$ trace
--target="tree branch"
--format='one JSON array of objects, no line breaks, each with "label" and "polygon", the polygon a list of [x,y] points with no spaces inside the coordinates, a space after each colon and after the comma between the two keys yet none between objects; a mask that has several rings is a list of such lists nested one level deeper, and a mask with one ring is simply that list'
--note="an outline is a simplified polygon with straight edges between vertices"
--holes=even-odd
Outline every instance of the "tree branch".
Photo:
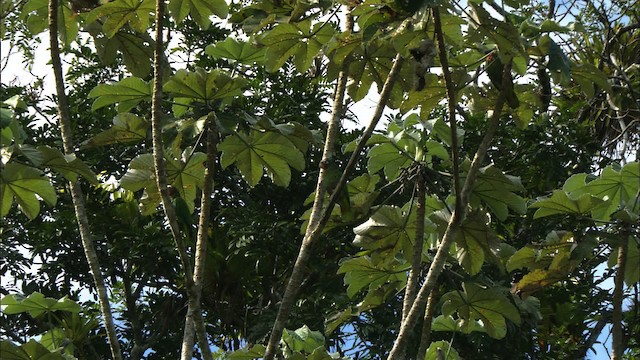
[{"label": "tree branch", "polygon": [[412,266],[408,278],[404,296],[402,315],[402,319],[405,319],[415,299],[419,284],[421,269],[422,271],[422,256],[424,240],[425,214],[425,207],[426,189],[422,172],[420,172],[416,179],[417,189],[416,216],[415,239],[413,247]]},{"label": "tree branch", "polygon": [[622,359],[625,350],[624,343],[624,333],[622,324],[623,316],[623,302],[624,282],[627,258],[627,253],[629,240],[627,236],[623,236],[620,244],[618,248],[617,265],[617,271],[614,283],[614,289],[612,303],[613,307],[612,314],[612,353],[611,360],[618,360]]},{"label": "tree branch", "polygon": [[[108,295],[98,258],[93,242],[85,205],[83,192],[78,181],[68,181],[83,248],[97,292],[101,311],[104,321],[111,353],[113,359],[122,360],[122,355],[113,319]],[[58,38],[58,0],[50,0],[48,9],[51,61],[54,73],[58,103],[58,109],[60,128],[64,151],[66,155],[74,154],[74,148],[71,127],[71,116],[68,101],[65,90]]]}]

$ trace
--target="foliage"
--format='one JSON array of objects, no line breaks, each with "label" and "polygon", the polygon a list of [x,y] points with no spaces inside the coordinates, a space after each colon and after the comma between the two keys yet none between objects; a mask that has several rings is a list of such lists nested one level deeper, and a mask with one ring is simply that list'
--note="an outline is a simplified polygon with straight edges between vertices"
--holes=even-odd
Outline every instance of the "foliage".
[{"label": "foliage", "polygon": [[[180,261],[161,204],[151,141],[154,48],[163,54],[160,114],[168,190],[187,242],[186,253],[196,262],[196,234],[206,233],[201,303],[208,339],[221,358],[245,359],[262,357],[291,272],[295,272],[301,232],[319,230],[309,262],[303,263],[299,294],[280,340],[280,356],[303,359],[380,358],[390,353],[407,316],[404,301],[424,307],[416,297],[452,228],[453,242],[431,292],[436,299],[431,323],[423,324],[424,310],[409,336],[406,358],[559,358],[582,358],[589,352],[617,307],[601,284],[621,271],[619,254],[625,254],[624,281],[632,307],[623,310],[625,348],[637,354],[639,264],[640,164],[632,159],[638,147],[638,17],[634,6],[615,0],[596,9],[591,3],[570,5],[584,15],[564,17],[553,2],[520,1],[453,3],[438,1],[227,1],[168,0],[168,46],[160,49],[152,38],[155,3],[148,0],[124,0],[78,5],[72,0],[60,2],[58,35],[70,65],[65,74],[75,142],[83,144],[72,154],[63,154],[55,125],[58,100],[16,83],[3,83],[0,95],[1,155],[0,195],[2,272],[13,284],[3,298],[2,350],[14,358],[90,358],[108,354],[94,300],[85,295],[95,287],[88,273],[66,181],[79,181],[86,193],[86,209],[111,298],[126,359],[178,358],[189,296],[188,272]],[[379,100],[387,120],[371,133],[340,128],[334,149],[320,158],[326,124],[320,120],[345,73],[347,78],[345,109],[334,109],[338,121],[361,121],[364,115],[349,107],[390,86]],[[2,3],[2,42],[14,47],[46,30],[48,3],[42,0]],[[197,229],[206,172],[214,176],[209,228]],[[492,144],[486,143],[487,128],[497,113],[498,126]],[[471,184],[461,219],[457,218],[466,180]],[[207,153],[207,129],[213,129],[217,151]],[[310,208],[316,202],[324,218],[317,228]],[[487,147],[487,157],[475,158],[478,148]],[[29,65],[34,55],[19,45]],[[343,192],[332,194],[339,181],[345,181]],[[212,153],[216,157],[213,169],[206,159]],[[425,345],[420,328],[432,338]],[[409,274],[418,274],[414,290]]]}]

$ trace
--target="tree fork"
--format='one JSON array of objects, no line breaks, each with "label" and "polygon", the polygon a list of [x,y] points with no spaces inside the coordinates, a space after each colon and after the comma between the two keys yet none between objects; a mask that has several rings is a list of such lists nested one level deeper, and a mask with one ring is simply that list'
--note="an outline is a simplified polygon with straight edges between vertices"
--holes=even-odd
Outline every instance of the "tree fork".
[{"label": "tree fork", "polygon": [[[98,294],[98,298],[106,330],[112,357],[117,360],[121,360],[122,356],[111,309],[109,298],[100,267],[100,263],[93,242],[82,189],[78,181],[69,181],[69,188],[82,243],[82,247]],[[73,145],[73,138],[71,134],[71,115],[69,111],[69,103],[64,87],[64,78],[62,74],[62,63],[60,59],[60,46],[58,42],[58,0],[49,0],[49,37],[51,56],[51,64],[54,74],[58,99],[58,114],[60,118],[60,133],[65,155],[74,154]]]}]

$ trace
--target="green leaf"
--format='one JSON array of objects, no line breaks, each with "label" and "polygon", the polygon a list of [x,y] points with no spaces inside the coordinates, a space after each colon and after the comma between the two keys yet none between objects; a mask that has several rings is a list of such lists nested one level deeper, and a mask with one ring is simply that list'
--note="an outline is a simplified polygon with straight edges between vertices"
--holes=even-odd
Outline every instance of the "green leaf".
[{"label": "green leaf", "polygon": [[488,205],[497,218],[503,221],[507,218],[509,209],[518,214],[522,214],[526,213],[526,203],[524,199],[513,192],[516,191],[523,191],[524,189],[518,177],[506,175],[492,164],[488,166],[480,169],[471,196],[471,201],[482,201]]},{"label": "green leaf", "polygon": [[414,91],[410,92],[407,99],[403,101],[400,107],[400,111],[404,113],[414,109],[420,108],[420,116],[424,118],[429,118],[430,113],[442,100],[446,98],[446,88],[442,80],[438,75],[429,73],[425,75],[425,87],[420,91]]},{"label": "green leaf", "polygon": [[572,63],[571,72],[573,79],[579,84],[581,89],[588,97],[592,97],[595,95],[594,88],[594,83],[600,88],[611,94],[614,92],[609,82],[606,74],[593,65],[588,63],[582,63],[580,64]]},{"label": "green leaf", "polygon": [[63,175],[68,181],[76,181],[78,174],[94,185],[98,184],[97,176],[84,162],[76,157],[75,154],[64,155],[60,150],[43,145],[38,147],[37,149],[42,155],[41,162],[36,164],[38,166],[49,168]]},{"label": "green leaf", "polygon": [[65,311],[75,313],[81,312],[82,308],[76,302],[66,297],[66,296],[60,299],[49,298],[38,292],[34,292],[27,297],[16,295],[5,295],[0,301],[4,314],[17,314],[27,312],[31,316],[35,318],[40,316],[44,313],[58,311]]},{"label": "green leaf", "polygon": [[378,91],[381,90],[391,68],[393,58],[397,53],[391,44],[384,42],[369,42],[366,47],[362,45],[354,49],[352,54],[352,59],[349,64],[349,75],[352,80],[348,86],[348,95],[355,101],[362,100],[369,92],[373,83],[376,83]]},{"label": "green leaf", "polygon": [[113,125],[112,127],[85,141],[82,146],[85,148],[89,148],[107,145],[111,145],[117,143],[126,143],[144,141],[147,137],[147,132],[150,127],[150,123],[145,119],[130,113],[120,113],[113,118]]},{"label": "green leaf", "polygon": [[540,25],[540,30],[543,32],[555,32],[566,33],[571,32],[571,29],[565,27],[550,19],[545,19]]},{"label": "green leaf", "polygon": [[38,169],[21,164],[9,163],[4,168],[0,176],[0,197],[1,207],[0,216],[3,217],[7,215],[15,199],[20,209],[29,219],[33,219],[38,215],[40,208],[40,204],[37,195],[41,198],[48,204],[52,206],[56,204],[56,193],[48,178]]},{"label": "green leaf", "polygon": [[321,332],[317,331],[312,331],[306,324],[304,326],[294,331],[284,329],[282,337],[282,342],[286,343],[285,351],[289,351],[310,354],[319,347],[324,347],[324,343],[325,339]]},{"label": "green leaf", "polygon": [[0,351],[3,360],[67,360],[63,355],[57,353],[53,353],[41,344],[32,339],[28,342],[18,347],[14,345],[8,340],[0,340]]},{"label": "green leaf", "polygon": [[[38,34],[44,31],[48,28],[48,0],[30,0],[23,6],[20,18],[24,20],[29,30],[34,34]],[[64,46],[68,48],[72,42],[77,37],[79,30],[76,17],[67,6],[60,2],[58,9],[58,35]]]},{"label": "green leaf", "polygon": [[452,346],[448,341],[437,341],[431,343],[425,355],[425,360],[459,360],[461,359],[458,353]]},{"label": "green leaf", "polygon": [[[640,238],[633,236],[629,236],[626,258],[625,277],[625,282],[627,286],[632,287],[640,281]],[[610,255],[607,263],[610,269],[617,265],[617,262],[619,247],[615,247]]]},{"label": "green leaf", "polygon": [[[128,33],[123,30],[118,32],[112,38],[104,37],[99,37],[95,38],[96,48],[98,55],[104,64],[110,64],[114,62],[116,57],[117,52],[120,52],[126,67],[133,76],[144,78],[149,76],[151,68],[151,59],[153,56],[153,40],[147,33],[138,34]],[[130,109],[120,110],[124,112]]]},{"label": "green leaf", "polygon": [[137,105],[142,101],[150,99],[152,91],[152,85],[137,77],[128,77],[116,83],[108,85],[104,84],[98,85],[89,93],[88,97],[96,99],[91,107],[93,111],[106,106],[118,103],[117,109],[119,113],[127,112]]},{"label": "green leaf", "polygon": [[373,175],[383,168],[385,176],[388,180],[395,180],[399,175],[401,169],[409,167],[414,161],[413,157],[416,151],[417,143],[408,139],[399,141],[401,142],[397,144],[389,143],[380,144],[375,146],[369,150],[368,155],[369,159],[367,165],[368,172]]},{"label": "green leaf", "polygon": [[251,43],[234,39],[229,37],[221,42],[207,46],[205,50],[206,54],[218,59],[228,59],[243,64],[251,65],[262,62],[265,54],[265,47],[259,47]]},{"label": "green leaf", "polygon": [[222,153],[220,162],[224,169],[234,163],[245,180],[252,187],[258,183],[266,170],[267,174],[276,185],[287,187],[291,179],[290,167],[300,171],[305,168],[304,155],[297,149],[293,143],[280,133],[271,131],[267,132],[251,131],[249,135],[239,133],[226,137],[218,147]]},{"label": "green leaf", "polygon": [[210,18],[213,14],[222,19],[227,17],[229,9],[226,0],[170,0],[168,8],[177,24],[181,24],[189,13],[191,16],[199,26],[206,30],[210,26],[211,22]]},{"label": "green leaf", "polygon": [[337,274],[345,274],[344,282],[347,286],[347,294],[351,299],[361,290],[366,287],[372,290],[377,288],[384,284],[390,283],[395,284],[400,284],[399,289],[403,287],[407,279],[406,273],[411,265],[397,265],[399,264],[387,265],[375,264],[369,256],[360,256],[358,257],[342,261],[338,270]]},{"label": "green leaf", "polygon": [[496,249],[499,240],[488,225],[488,220],[479,213],[470,213],[461,226],[456,238],[456,244],[455,248],[457,261],[470,275],[474,275],[478,274],[485,260],[485,255],[493,255],[490,249]]},{"label": "green leaf", "polygon": [[106,35],[110,38],[114,36],[124,25],[128,24],[135,31],[139,33],[145,33],[149,27],[150,19],[155,10],[155,2],[152,0],[117,0],[108,2],[91,11],[87,17],[87,23],[95,22],[98,18],[102,18],[103,24],[103,29]]},{"label": "green leaf", "polygon": [[317,23],[311,26],[311,19],[293,24],[289,23],[283,23],[279,24],[261,37],[260,42],[265,45],[266,49],[264,60],[267,70],[271,72],[275,71],[283,66],[288,59],[293,56],[293,62],[297,70],[302,73],[308,70],[312,63],[314,58],[317,56],[324,44],[328,43],[335,33],[333,26],[329,23]]},{"label": "green leaf", "polygon": [[497,339],[502,339],[506,334],[506,325],[505,318],[510,320],[516,324],[520,324],[520,315],[518,309],[504,296],[503,291],[497,288],[484,288],[472,283],[463,283],[463,292],[457,291],[452,291],[446,294],[442,298],[443,304],[442,309],[443,315],[451,315],[456,312],[459,318],[465,321],[462,326],[463,332],[468,333],[473,331],[473,324],[476,320],[480,320],[482,325],[490,337]]},{"label": "green leaf", "polygon": [[534,215],[534,219],[557,214],[583,214],[590,211],[602,203],[602,200],[599,199],[588,194],[584,194],[574,199],[569,197],[566,192],[559,190],[555,190],[550,198],[539,200],[532,204],[529,208],[538,208]]},{"label": "green leaf", "polygon": [[262,358],[266,349],[265,345],[258,344],[248,349],[241,349],[233,352],[229,355],[229,359],[236,360],[248,360]]},{"label": "green leaf", "polygon": [[583,188],[574,190],[571,195],[589,194],[602,200],[601,204],[593,209],[592,214],[594,218],[604,220],[609,220],[611,215],[617,210],[623,208],[631,203],[640,189],[640,167],[638,162],[632,162],[627,164],[619,171],[614,170],[611,166],[605,168],[599,178],[586,184]]}]

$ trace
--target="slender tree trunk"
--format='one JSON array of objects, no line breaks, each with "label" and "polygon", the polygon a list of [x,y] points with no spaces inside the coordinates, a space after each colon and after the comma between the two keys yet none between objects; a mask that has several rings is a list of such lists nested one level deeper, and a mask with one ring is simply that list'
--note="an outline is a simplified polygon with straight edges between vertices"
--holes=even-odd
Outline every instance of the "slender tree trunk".
[{"label": "slender tree trunk", "polygon": [[434,288],[430,293],[428,298],[423,321],[423,325],[421,333],[421,339],[419,349],[417,354],[416,359],[424,359],[427,351],[430,344],[430,339],[432,324],[432,320],[437,300],[438,294],[437,288]]},{"label": "slender tree trunk", "polygon": [[624,282],[628,245],[629,241],[627,236],[624,236],[618,249],[617,264],[617,271],[614,283],[614,289],[612,302],[613,307],[612,314],[612,360],[618,360],[622,359],[625,349],[624,333],[622,325],[623,316]]},{"label": "slender tree trunk", "polygon": [[[94,283],[96,287],[101,311],[104,321],[112,357],[117,360],[121,360],[122,356],[109,301],[107,289],[100,268],[98,257],[93,242],[89,224],[82,190],[78,181],[69,181],[69,186],[84,251]],[[68,101],[65,90],[58,38],[58,0],[50,0],[48,10],[51,60],[54,73],[58,103],[58,110],[61,135],[65,154],[74,154],[74,147],[71,129],[71,116]]]},{"label": "slender tree trunk", "polygon": [[[162,79],[164,52],[163,30],[164,12],[164,0],[156,0],[156,27],[154,57],[154,73],[151,116],[153,151],[154,164],[156,181],[165,215],[174,239],[185,277],[186,291],[190,303],[192,298],[200,299],[195,290],[193,273],[189,256],[186,250],[185,242],[179,227],[175,211],[168,193],[168,182],[165,167],[162,134],[160,125],[162,93],[163,80]],[[212,358],[206,333],[200,333],[205,329],[201,314],[192,307],[193,318],[196,323],[196,331],[198,335],[198,344],[204,358],[208,359]],[[183,351],[181,355],[183,360],[190,360],[192,356],[192,349],[187,356]],[[186,348],[185,343],[190,339],[183,339],[182,350]]]},{"label": "slender tree trunk", "polygon": [[403,321],[406,317],[415,299],[419,284],[420,278],[420,274],[422,270],[422,256],[424,240],[425,214],[425,210],[426,192],[424,180],[422,173],[420,173],[416,179],[417,192],[416,211],[416,225],[415,242],[413,247],[412,266],[408,278],[404,296],[402,317]]},{"label": "slender tree trunk", "polygon": [[[198,332],[198,338],[206,338],[206,331],[202,317],[201,308],[201,302],[202,286],[205,266],[205,262],[207,255],[208,235],[211,201],[214,183],[214,179],[217,154],[218,135],[214,115],[210,114],[207,120],[207,159],[205,171],[204,183],[201,198],[201,207],[199,219],[197,238],[193,281],[194,285],[193,294],[189,299],[187,314],[185,321],[185,328],[181,353],[184,360],[185,356],[190,356],[193,350],[194,340],[194,334]],[[196,319],[199,315],[200,319]]]}]

